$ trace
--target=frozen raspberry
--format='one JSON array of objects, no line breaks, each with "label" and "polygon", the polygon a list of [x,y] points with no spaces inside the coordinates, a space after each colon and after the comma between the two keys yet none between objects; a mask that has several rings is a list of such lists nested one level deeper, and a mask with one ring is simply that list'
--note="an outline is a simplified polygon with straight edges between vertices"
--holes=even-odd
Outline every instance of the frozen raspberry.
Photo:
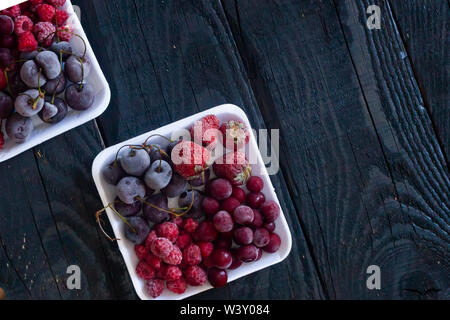
[{"label": "frozen raspberry", "polygon": [[52,23],[48,22],[38,22],[33,28],[33,32],[37,38],[37,39],[39,43],[40,44],[44,46],[49,46],[52,44],[53,40],[54,34],[56,30]]},{"label": "frozen raspberry", "polygon": [[198,222],[191,218],[189,218],[184,221],[184,225],[183,226],[184,230],[190,233],[194,233],[197,230],[198,226]]},{"label": "frozen raspberry", "polygon": [[155,276],[155,272],[151,267],[150,265],[143,261],[139,262],[136,268],[136,272],[139,278],[143,279],[144,280],[149,280],[154,278]]},{"label": "frozen raspberry", "polygon": [[218,118],[214,115],[208,115],[200,120],[195,122],[191,129],[191,135],[195,142],[202,144],[206,147],[211,150],[215,147],[217,143],[218,131],[220,122]]},{"label": "frozen raspberry", "polygon": [[56,12],[55,17],[54,15],[53,21],[56,26],[63,26],[68,19],[69,18],[69,14],[65,11],[63,10],[59,10],[59,8]]},{"label": "frozen raspberry", "polygon": [[190,234],[183,231],[179,236],[176,242],[177,246],[181,249],[183,249],[187,246],[192,242],[192,238],[191,238]]},{"label": "frozen raspberry", "polygon": [[206,268],[208,269],[214,267],[214,261],[212,259],[211,255],[209,256],[203,260],[203,261],[202,265]]},{"label": "frozen raspberry", "polygon": [[157,238],[152,242],[151,247],[151,252],[155,255],[163,259],[168,257],[173,249],[173,244],[168,239],[164,238]]},{"label": "frozen raspberry", "polygon": [[180,268],[176,266],[168,266],[166,270],[165,271],[165,280],[168,281],[172,281],[180,279],[182,276],[182,272]]},{"label": "frozen raspberry", "polygon": [[36,6],[43,3],[45,1],[43,0],[29,0],[28,3],[29,1],[32,5]]},{"label": "frozen raspberry", "polygon": [[146,283],[146,290],[147,292],[151,297],[156,298],[160,296],[163,292],[164,288],[164,281],[156,279],[152,280],[151,280]]},{"label": "frozen raspberry", "polygon": [[210,242],[199,242],[198,245],[200,249],[202,257],[205,258],[209,257],[211,254],[214,248],[214,245]]},{"label": "frozen raspberry", "polygon": [[160,268],[156,270],[155,278],[156,276],[156,278],[161,280],[165,280],[166,275],[166,271],[168,266],[164,264],[161,264]]},{"label": "frozen raspberry", "polygon": [[1,13],[1,14],[6,15],[12,18],[13,19],[21,15],[21,10],[19,5],[15,5],[7,9],[2,10]]},{"label": "frozen raspberry", "polygon": [[180,215],[179,217],[173,216],[171,220],[171,222],[175,224],[180,228],[184,227],[183,226],[184,221],[182,217]]},{"label": "frozen raspberry", "polygon": [[151,248],[151,244],[154,243],[152,242],[158,238],[158,237],[155,230],[152,230],[147,237],[145,241],[145,246],[150,249]]},{"label": "frozen raspberry", "polygon": [[3,133],[0,132],[0,150],[3,149],[5,141],[4,138]]},{"label": "frozen raspberry", "polygon": [[178,265],[182,262],[183,258],[183,256],[181,250],[175,245],[171,251],[168,257],[164,258],[163,261],[168,264],[171,265]]},{"label": "frozen raspberry", "polygon": [[37,7],[37,13],[41,21],[45,22],[49,22],[52,21],[52,20],[55,15],[56,10],[53,6],[46,4],[42,4]]},{"label": "frozen raspberry", "polygon": [[28,10],[31,4],[31,1],[25,1],[27,2],[20,3],[19,6],[21,10],[22,13],[27,10]]},{"label": "frozen raspberry", "polygon": [[190,265],[197,265],[201,263],[202,259],[202,257],[200,247],[194,244],[192,244],[185,248],[185,249],[183,253],[183,258],[189,266]]},{"label": "frozen raspberry", "polygon": [[157,270],[161,268],[161,263],[162,263],[160,258],[156,256],[151,253],[148,253],[145,259],[145,260],[153,269]]},{"label": "frozen raspberry", "polygon": [[68,42],[71,40],[72,36],[72,32],[73,32],[71,27],[66,25],[67,26],[64,26],[58,27],[58,36],[60,41],[64,41]]},{"label": "frozen raspberry", "polygon": [[218,234],[212,222],[210,221],[203,221],[199,226],[199,227],[196,232],[196,237],[201,241],[210,242],[215,240]]},{"label": "frozen raspberry", "polygon": [[197,266],[190,266],[185,272],[186,281],[191,285],[194,286],[198,286],[202,285],[207,282],[207,277],[206,273],[201,267]]},{"label": "frozen raspberry", "polygon": [[14,29],[16,34],[20,36],[22,34],[26,32],[31,32],[33,28],[34,25],[30,18],[26,16],[20,16],[15,19],[15,27]]},{"label": "frozen raspberry", "polygon": [[36,23],[40,22],[38,16],[34,13],[30,11],[26,11],[21,14],[28,17],[33,21],[31,22]]},{"label": "frozen raspberry", "polygon": [[147,257],[149,253],[149,249],[144,246],[145,245],[135,245],[135,252],[139,260],[143,260]]},{"label": "frozen raspberry", "polygon": [[64,5],[66,1],[67,0],[47,0],[46,2],[51,5],[55,7],[60,7]]},{"label": "frozen raspberry", "polygon": [[34,36],[31,32],[26,32],[19,37],[18,42],[18,50],[22,52],[31,52],[36,50],[38,45],[38,44]]},{"label": "frozen raspberry", "polygon": [[167,239],[173,243],[177,240],[179,233],[177,225],[173,223],[169,222],[165,222],[161,224],[160,224],[156,227],[156,231],[158,236]]},{"label": "frozen raspberry", "polygon": [[182,294],[186,291],[187,287],[187,285],[186,281],[182,278],[179,279],[174,281],[167,281],[166,283],[168,290],[178,294]]}]

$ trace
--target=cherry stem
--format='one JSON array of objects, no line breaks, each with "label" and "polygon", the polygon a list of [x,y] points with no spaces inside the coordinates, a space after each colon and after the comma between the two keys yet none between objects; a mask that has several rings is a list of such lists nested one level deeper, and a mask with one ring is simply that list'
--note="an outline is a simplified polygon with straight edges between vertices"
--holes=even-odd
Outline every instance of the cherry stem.
[{"label": "cherry stem", "polygon": [[169,143],[175,142],[174,141],[162,135],[158,134],[153,134],[147,138],[143,144],[145,146],[147,146],[148,141],[152,138],[156,136],[166,139]]},{"label": "cherry stem", "polygon": [[113,163],[113,167],[114,166],[116,165],[118,161],[118,157],[120,152],[123,148],[128,147],[131,149],[135,149],[137,150],[144,149],[144,147],[139,145],[123,145],[125,146],[120,147],[116,154],[115,159]]},{"label": "cherry stem", "polygon": [[96,217],[96,221],[104,235],[111,241],[116,241],[121,239],[117,238],[111,238],[105,231],[102,226],[103,221],[100,219],[100,215],[102,215],[108,208],[112,210],[115,214],[119,216],[119,218],[129,226],[134,233],[137,233],[136,229],[132,226],[129,223],[113,206],[110,202],[107,206],[100,210],[96,212],[95,217]]}]

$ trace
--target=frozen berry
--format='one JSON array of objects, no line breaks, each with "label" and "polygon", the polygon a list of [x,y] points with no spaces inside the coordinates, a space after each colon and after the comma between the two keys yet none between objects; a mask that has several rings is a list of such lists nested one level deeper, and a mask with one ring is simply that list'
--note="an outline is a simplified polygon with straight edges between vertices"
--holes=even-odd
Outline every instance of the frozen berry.
[{"label": "frozen berry", "polygon": [[59,10],[56,10],[56,13],[53,19],[54,24],[58,26],[63,26],[69,17],[69,15],[66,11],[57,9]]},{"label": "frozen berry", "polygon": [[203,200],[202,204],[202,208],[205,214],[209,215],[213,215],[219,211],[220,207],[220,203],[215,199],[211,197],[205,197]]},{"label": "frozen berry", "polygon": [[36,50],[38,45],[38,43],[36,39],[33,34],[34,33],[28,32],[26,32],[19,36],[18,43],[18,50],[22,52],[32,52]]},{"label": "frozen berry", "polygon": [[236,249],[232,249],[231,253],[232,255],[232,263],[228,269],[230,270],[234,270],[238,268],[242,265],[242,261],[241,260],[237,258],[237,251]]},{"label": "frozen berry", "polygon": [[196,236],[200,242],[201,241],[210,242],[215,240],[217,236],[217,232],[212,222],[210,221],[203,221],[199,226],[196,232]]},{"label": "frozen berry", "polygon": [[268,245],[270,241],[270,233],[264,228],[259,228],[255,230],[253,238],[253,244],[259,248],[264,247]]},{"label": "frozen berry", "polygon": [[164,262],[170,265],[178,265],[182,262],[183,258],[182,253],[179,247],[175,245],[174,245],[168,257],[164,258],[163,259]]},{"label": "frozen berry", "polygon": [[68,42],[71,40],[73,32],[71,27],[67,25],[65,25],[57,28],[57,36],[61,42],[62,41]]},{"label": "frozen berry", "polygon": [[146,256],[145,260],[154,270],[158,270],[161,268],[162,262],[160,258],[156,256],[151,253],[150,253]]},{"label": "frozen berry", "polygon": [[257,176],[253,176],[249,178],[246,184],[247,189],[251,192],[256,193],[261,192],[264,187],[264,184],[263,179]]},{"label": "frozen berry", "polygon": [[34,127],[33,122],[30,118],[24,117],[17,113],[13,113],[7,120],[5,127],[7,135],[11,139],[16,143],[22,143],[26,141],[29,137],[32,132]]},{"label": "frozen berry", "polygon": [[214,247],[217,249],[224,249],[229,250],[232,246],[232,237],[222,236],[225,234],[221,234],[221,236],[217,239],[214,242]]},{"label": "frozen berry", "polygon": [[151,246],[154,240],[156,240],[158,237],[155,230],[151,230],[151,231],[148,235],[145,241],[145,245],[150,251],[151,247]]},{"label": "frozen berry", "polygon": [[251,208],[257,209],[265,202],[265,198],[264,194],[260,192],[256,193],[252,193],[249,193],[246,198],[246,201]]},{"label": "frozen berry", "polygon": [[208,258],[203,259],[202,266],[203,266],[207,269],[214,267],[214,263],[212,259],[211,255],[207,257]]},{"label": "frozen berry", "polygon": [[0,15],[0,35],[4,36],[9,35],[11,35],[14,31],[14,21],[8,16],[4,15]]},{"label": "frozen berry", "polygon": [[37,7],[37,13],[41,21],[47,22],[52,21],[56,11],[55,7],[52,6],[47,4],[42,4]]},{"label": "frozen berry", "polygon": [[254,218],[252,222],[252,223],[249,224],[250,227],[255,228],[259,228],[263,226],[263,218],[261,214],[258,209],[253,209],[254,214]]},{"label": "frozen berry", "polygon": [[206,273],[201,267],[197,266],[190,266],[185,270],[185,274],[186,280],[190,285],[194,286],[198,286],[202,285],[207,281],[207,277]]},{"label": "frozen berry", "polygon": [[246,194],[244,190],[242,188],[235,186],[232,190],[232,196],[237,199],[240,203],[242,203],[244,202],[246,198]]},{"label": "frozen berry", "polygon": [[264,247],[263,246],[263,250],[269,253],[273,253],[279,250],[279,249],[281,245],[281,239],[276,233],[272,233],[271,235],[270,233],[270,240],[268,244]]},{"label": "frozen berry", "polygon": [[147,256],[149,253],[149,249],[144,246],[146,245],[138,244],[140,245],[135,245],[135,250],[136,256],[137,256],[139,260],[144,260]]},{"label": "frozen berry", "polygon": [[25,16],[20,16],[15,19],[14,27],[15,25],[14,30],[15,34],[19,36],[27,32],[32,32],[34,24],[29,17]]},{"label": "frozen berry", "polygon": [[185,260],[188,265],[197,265],[201,263],[202,259],[202,257],[200,247],[194,244],[191,244],[185,248],[183,254],[183,259]]},{"label": "frozen berry", "polygon": [[171,158],[174,165],[174,169],[184,178],[190,180],[196,178],[200,175],[207,169],[209,160],[211,155],[209,151],[201,146],[190,141],[180,141],[173,149],[171,153]]},{"label": "frozen berry", "polygon": [[197,187],[204,186],[209,180],[209,179],[211,171],[209,168],[205,170],[195,178],[191,180],[190,179],[190,183],[193,185],[191,186]]},{"label": "frozen berry", "polygon": [[186,281],[182,278],[180,278],[180,279],[172,281],[168,281],[167,280],[166,285],[168,289],[169,290],[177,294],[182,294],[186,291],[187,287],[187,285]]},{"label": "frozen berry", "polygon": [[216,249],[212,252],[211,257],[215,266],[216,267],[220,269],[226,269],[230,266],[232,262],[232,258],[231,254],[228,250],[222,249]]},{"label": "frozen berry", "polygon": [[183,249],[189,245],[192,241],[192,239],[189,233],[183,231],[179,236],[176,242],[177,246],[181,249]]},{"label": "frozen berry", "polygon": [[11,17],[13,19],[21,15],[21,9],[19,5],[15,5],[1,11],[1,14],[4,15]]},{"label": "frozen berry", "polygon": [[226,211],[223,211],[223,210],[216,213],[213,218],[213,223],[216,230],[220,232],[228,232],[232,230],[234,225],[232,216]]},{"label": "frozen berry", "polygon": [[249,141],[250,133],[246,125],[242,121],[238,120],[229,120],[221,125],[220,128],[223,138],[223,146],[231,150],[235,149],[239,149],[245,146]]},{"label": "frozen berry", "polygon": [[146,219],[152,222],[157,223],[161,223],[169,220],[170,218],[168,211],[167,213],[168,207],[168,200],[165,196],[160,193],[158,193],[147,198],[143,206],[143,214]]},{"label": "frozen berry", "polygon": [[142,261],[140,262],[139,262],[136,268],[136,273],[138,277],[144,280],[149,280],[154,278],[155,276],[155,272],[151,266],[146,263],[147,262]]},{"label": "frozen berry", "polygon": [[189,185],[188,181],[187,181],[181,176],[177,173],[173,171],[171,179],[169,183],[165,188],[161,189],[161,192],[166,196],[170,198],[174,198],[181,195],[182,193],[186,191]]},{"label": "frozen berry", "polygon": [[50,22],[40,22],[36,24],[35,24],[33,28],[33,33],[35,34],[36,38],[38,41],[38,43],[46,47],[50,46],[53,42],[53,40],[54,34],[56,30],[52,23]]},{"label": "frozen berry", "polygon": [[131,241],[136,244],[140,244],[144,242],[150,231],[150,228],[148,224],[145,220],[140,217],[132,217],[127,219],[129,225],[127,224],[124,225],[125,230],[124,231],[125,237]]},{"label": "frozen berry", "polygon": [[147,292],[151,297],[156,298],[160,296],[163,292],[164,288],[164,281],[157,279],[152,279],[154,280],[150,280],[147,282],[145,287]]},{"label": "frozen berry", "polygon": [[238,151],[229,153],[218,159],[212,164],[213,170],[217,177],[226,179],[234,186],[240,186],[245,184],[250,176],[251,176],[252,168],[246,156],[243,152]]},{"label": "frozen berry", "polygon": [[174,281],[179,279],[182,277],[182,273],[181,269],[176,266],[168,266],[166,270],[165,271],[165,280],[168,281]]},{"label": "frozen berry", "polygon": [[161,258],[167,258],[173,249],[173,245],[172,242],[165,238],[158,238],[152,242],[151,246],[151,250],[153,254]]},{"label": "frozen berry", "polygon": [[184,208],[182,207],[188,208],[190,207],[189,211],[185,215],[186,218],[200,219],[203,218],[204,214],[201,208],[201,206],[204,196],[200,191],[196,190],[189,190],[182,193],[178,199],[178,203],[179,207]]},{"label": "frozen berry", "polygon": [[215,147],[217,143],[218,131],[220,122],[218,118],[214,115],[208,115],[200,120],[195,122],[191,129],[191,135],[195,142],[199,144],[202,144],[209,149],[211,149]]},{"label": "frozen berry", "polygon": [[214,249],[214,245],[210,242],[199,242],[198,245],[200,249],[202,257],[202,258],[206,258],[209,257]]},{"label": "frozen berry", "polygon": [[197,229],[199,225],[199,223],[193,219],[191,218],[189,218],[185,220],[183,226],[184,230],[190,233],[194,233]]},{"label": "frozen berry", "polygon": [[238,248],[236,256],[239,259],[243,262],[251,262],[255,261],[258,257],[258,248],[251,244],[250,245],[246,245],[239,248]]},{"label": "frozen berry", "polygon": [[275,232],[274,231],[276,227],[275,223],[273,222],[266,222],[268,223],[264,223],[263,227],[269,231],[269,233]]},{"label": "frozen berry", "polygon": [[3,149],[5,142],[5,140],[2,132],[0,132],[0,150]]},{"label": "frozen berry", "polygon": [[157,225],[156,230],[158,236],[167,239],[173,243],[177,240],[179,233],[179,231],[177,225],[173,223],[169,222],[164,222],[164,223]]},{"label": "frozen berry", "polygon": [[184,221],[182,217],[180,216],[176,217],[178,216],[173,216],[170,221],[178,226],[178,228],[182,228],[184,223]]},{"label": "frozen berry", "polygon": [[279,216],[280,212],[280,208],[278,204],[274,201],[270,200],[262,204],[260,208],[261,213],[264,217],[266,222],[274,222]]},{"label": "frozen berry", "polygon": [[166,271],[168,266],[166,264],[162,263],[161,264],[159,269],[155,269],[155,275],[156,279],[165,280],[166,276]]},{"label": "frozen berry", "polygon": [[146,190],[142,181],[135,177],[126,177],[121,179],[117,185],[117,194],[120,200],[127,204],[134,204],[138,197],[144,198],[146,194]]},{"label": "frozen berry", "polygon": [[47,3],[55,7],[60,7],[64,5],[66,1],[67,0],[46,0]]},{"label": "frozen berry", "polygon": [[226,199],[231,196],[232,190],[232,186],[231,184],[228,180],[220,178],[219,179],[215,179],[209,182],[206,187],[207,191],[211,196],[217,200],[222,200]]},{"label": "frozen berry", "polygon": [[3,35],[5,36],[0,36],[0,47],[6,48],[10,48],[11,49],[16,47],[16,37],[12,35]]},{"label": "frozen berry", "polygon": [[211,268],[209,269],[208,270],[208,279],[211,285],[216,288],[225,286],[227,284],[228,280],[228,275],[226,271],[218,268]]},{"label": "frozen berry", "polygon": [[221,210],[224,210],[230,213],[233,213],[234,211],[241,203],[239,200],[232,196],[222,202]]},{"label": "frozen berry", "polygon": [[253,241],[253,237],[254,237],[252,229],[251,229],[248,227],[241,227],[234,230],[234,239],[237,244],[242,245],[247,245],[252,243]]},{"label": "frozen berry", "polygon": [[263,254],[263,252],[261,248],[258,248],[258,253],[257,257],[255,261],[257,261],[261,259]]},{"label": "frozen berry", "polygon": [[244,225],[250,224],[253,222],[254,218],[254,214],[253,209],[245,205],[241,205],[234,210],[233,215],[234,221],[239,224]]},{"label": "frozen berry", "polygon": [[0,119],[6,119],[12,112],[14,108],[14,102],[12,98],[8,95],[0,91]]},{"label": "frozen berry", "polygon": [[172,176],[172,169],[171,165],[167,162],[163,160],[159,161],[156,161],[151,164],[150,168],[146,171],[145,176],[145,181],[146,185],[155,190],[159,190],[164,188],[168,185],[171,180]]}]

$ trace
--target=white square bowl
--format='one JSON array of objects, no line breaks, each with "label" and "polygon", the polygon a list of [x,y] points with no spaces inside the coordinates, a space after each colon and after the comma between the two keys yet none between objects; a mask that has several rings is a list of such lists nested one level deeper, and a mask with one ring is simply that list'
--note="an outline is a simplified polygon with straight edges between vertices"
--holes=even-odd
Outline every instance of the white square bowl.
[{"label": "white square bowl", "polygon": [[[50,139],[96,118],[104,112],[108,106],[111,98],[111,91],[87,38],[79,20],[73,9],[71,2],[67,0],[63,7],[69,14],[69,18],[67,24],[73,28],[73,32],[80,35],[85,40],[87,48],[86,54],[92,63],[91,72],[85,81],[93,85],[96,93],[94,104],[88,110],[82,111],[76,111],[69,108],[69,112],[65,119],[58,123],[53,125],[45,123],[37,116],[33,117],[34,130],[28,140],[21,144],[17,144],[10,139],[7,139],[5,146],[0,152],[0,163],[9,159]],[[74,36],[71,41],[72,48],[76,52],[83,53],[84,47],[80,39]]]},{"label": "white square bowl", "polygon": [[[96,158],[93,163],[92,172],[94,180],[104,206],[114,202],[116,195],[115,186],[108,184],[104,179],[101,173],[103,168],[114,160],[117,152],[124,145],[142,144],[150,135],[158,134],[170,137],[175,130],[191,128],[194,122],[210,114],[216,115],[221,122],[233,119],[240,119],[251,129],[249,121],[244,111],[235,105],[225,104],[205,111],[162,127],[103,150]],[[228,271],[228,278],[229,282],[280,262],[287,257],[291,249],[292,244],[291,233],[282,210],[277,220],[275,232],[280,236],[282,243],[278,252],[272,254],[264,253],[259,262],[245,263],[238,269]],[[116,238],[122,239],[117,242],[124,259],[135,289],[139,297],[144,300],[154,300],[146,294],[143,280],[139,279],[135,270],[138,260],[134,250],[134,244],[126,239],[124,235],[124,222],[108,208],[107,214]],[[278,199],[258,148],[253,132],[252,131],[247,152],[255,152],[257,162],[252,164],[252,170],[260,175],[264,182],[263,192],[268,200],[273,200],[279,203]],[[173,293],[166,289],[158,299],[167,300],[177,300],[186,298],[213,288],[209,283],[199,287],[189,286],[185,293],[180,295]],[[155,137],[149,140],[153,143],[159,143],[164,146],[168,144],[163,139]]]}]

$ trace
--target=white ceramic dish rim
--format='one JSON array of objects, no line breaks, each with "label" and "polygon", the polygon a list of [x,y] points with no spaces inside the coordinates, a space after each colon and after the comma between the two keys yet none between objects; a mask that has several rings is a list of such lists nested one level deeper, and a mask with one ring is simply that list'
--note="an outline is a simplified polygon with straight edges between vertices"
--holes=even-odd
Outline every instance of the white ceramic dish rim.
[{"label": "white ceramic dish rim", "polygon": [[[185,127],[187,123],[191,123],[209,114],[231,113],[237,116],[251,128],[248,118],[242,109],[232,104],[224,104],[196,114],[151,131],[110,147],[99,153],[95,159],[92,166],[92,174],[103,204],[106,207],[111,201],[109,200],[105,190],[102,186],[107,182],[102,181],[101,172],[106,160],[111,154],[115,154],[122,146],[132,144],[140,144],[149,136],[156,133],[167,134],[166,132],[173,132],[177,128],[181,128]],[[281,248],[277,253],[263,256],[261,260],[248,264],[236,270],[232,270],[229,274],[229,282],[245,276],[265,268],[281,262],[289,255],[292,245],[292,239],[289,227],[285,218],[283,211],[281,210],[279,218],[276,223],[276,231],[281,237],[280,230],[282,230],[284,235]],[[119,249],[124,259],[135,289],[139,297],[144,300],[155,300],[146,295],[143,291],[143,281],[138,278],[135,274],[135,266],[130,259],[125,258],[131,254],[122,239],[118,243]],[[179,295],[166,291],[159,299],[174,300],[180,300],[213,288],[211,285],[207,284],[199,287],[194,287],[190,286],[184,294]],[[262,177],[265,183],[264,191],[267,199],[271,199],[279,203],[279,201],[269,177],[262,158],[261,154],[257,152],[258,164],[262,164]],[[120,219],[108,208],[106,212],[113,229],[115,236],[123,239],[123,234],[121,230],[116,228],[116,222]],[[251,130],[250,147],[258,149],[254,135]]]}]

